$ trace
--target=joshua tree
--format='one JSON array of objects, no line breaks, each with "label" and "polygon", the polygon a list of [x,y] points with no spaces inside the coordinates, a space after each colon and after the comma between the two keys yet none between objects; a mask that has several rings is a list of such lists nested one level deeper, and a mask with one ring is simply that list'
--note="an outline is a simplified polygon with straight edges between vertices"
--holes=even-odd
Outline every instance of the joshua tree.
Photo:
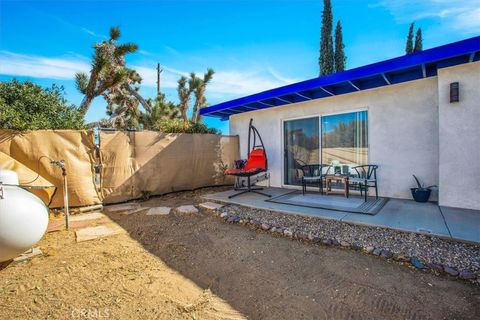
[{"label": "joshua tree", "polygon": [[196,123],[201,122],[202,118],[199,113],[200,113],[200,109],[206,106],[205,90],[207,85],[212,79],[214,74],[214,70],[209,68],[205,74],[203,75],[203,79],[196,76],[195,73],[191,73],[191,81],[195,98],[191,120],[191,121]]},{"label": "joshua tree", "polygon": [[110,40],[94,44],[94,53],[90,75],[83,73],[76,73],[76,85],[79,91],[84,94],[79,110],[85,116],[93,100],[97,97],[101,95],[105,96],[110,91],[116,91],[116,94],[123,94],[132,95],[146,110],[150,107],[133,86],[140,83],[142,79],[138,73],[134,70],[126,67],[125,58],[126,54],[135,52],[139,49],[135,43],[117,44],[116,42],[120,36],[120,30],[117,26],[110,29]]},{"label": "joshua tree", "polygon": [[140,113],[138,100],[123,87],[112,89],[107,93],[103,95],[107,103],[107,115],[110,116],[109,122],[110,122],[112,127],[122,129],[138,129],[139,127]]},{"label": "joshua tree", "polygon": [[156,129],[156,125],[159,121],[163,120],[172,119],[176,119],[180,118],[180,111],[177,105],[167,100],[164,94],[159,94],[155,100],[148,99],[148,102],[151,106],[151,111],[149,112],[142,113],[141,118],[141,122],[143,123],[144,129]]},{"label": "joshua tree", "polygon": [[190,99],[193,90],[193,86],[191,78],[189,81],[185,76],[183,76],[178,80],[177,93],[178,91],[179,103],[179,107],[182,119],[186,122],[188,120],[187,115]]}]

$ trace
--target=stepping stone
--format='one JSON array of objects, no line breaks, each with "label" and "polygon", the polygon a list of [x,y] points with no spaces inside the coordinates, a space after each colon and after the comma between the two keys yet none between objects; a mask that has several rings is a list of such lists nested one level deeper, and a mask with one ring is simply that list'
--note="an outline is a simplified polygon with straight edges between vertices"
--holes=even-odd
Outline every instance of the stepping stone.
[{"label": "stepping stone", "polygon": [[108,212],[112,212],[125,211],[134,210],[138,208],[140,206],[136,203],[128,203],[124,204],[112,205],[105,207],[104,206],[104,211]]},{"label": "stepping stone", "polygon": [[94,213],[82,214],[74,215],[69,217],[69,221],[72,222],[82,221],[93,220],[104,218],[107,216],[105,215],[100,212],[92,212]]},{"label": "stepping stone", "polygon": [[206,203],[201,203],[199,206],[205,209],[210,210],[218,210],[222,208],[224,206],[222,205],[217,203],[211,202],[204,202]]},{"label": "stepping stone", "polygon": [[19,256],[13,259],[14,262],[20,262],[25,260],[30,259],[36,256],[43,255],[43,252],[38,248],[33,248],[23,253]]},{"label": "stepping stone", "polygon": [[125,231],[116,225],[111,225],[109,226],[105,225],[100,226],[84,228],[76,231],[76,241],[81,242],[101,238],[118,234],[119,234]]},{"label": "stepping stone", "polygon": [[170,213],[171,209],[170,207],[152,207],[154,208],[150,208],[146,213],[146,215],[167,215]]},{"label": "stepping stone", "polygon": [[181,214],[194,214],[199,212],[197,208],[195,206],[191,205],[184,205],[176,208],[176,211]]},{"label": "stepping stone", "polygon": [[126,211],[119,213],[122,215],[130,215],[147,209],[149,208],[142,207],[132,210]]}]

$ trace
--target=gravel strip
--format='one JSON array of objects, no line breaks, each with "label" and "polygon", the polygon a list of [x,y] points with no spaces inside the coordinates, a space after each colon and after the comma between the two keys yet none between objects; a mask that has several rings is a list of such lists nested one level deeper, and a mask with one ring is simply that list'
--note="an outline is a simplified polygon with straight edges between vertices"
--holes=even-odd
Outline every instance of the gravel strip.
[{"label": "gravel strip", "polygon": [[222,208],[220,214],[227,222],[249,224],[256,228],[277,234],[302,240],[322,243],[328,245],[336,245],[365,251],[387,259],[392,258],[398,261],[408,261],[418,269],[429,269],[437,273],[445,273],[475,282],[480,285],[480,246],[451,240],[447,240],[432,236],[398,231],[384,228],[356,225],[338,221],[272,211],[239,206],[230,204]]}]

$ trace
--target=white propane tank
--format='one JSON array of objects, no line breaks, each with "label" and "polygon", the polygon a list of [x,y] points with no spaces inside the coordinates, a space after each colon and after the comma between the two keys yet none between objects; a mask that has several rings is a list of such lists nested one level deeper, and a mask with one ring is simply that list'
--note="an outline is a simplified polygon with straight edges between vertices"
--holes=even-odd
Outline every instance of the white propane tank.
[{"label": "white propane tank", "polygon": [[47,228],[49,219],[48,214],[48,209],[42,201],[38,197],[18,186],[18,176],[14,171],[6,170],[0,170],[0,262],[4,262],[16,257],[30,248],[42,238]]}]

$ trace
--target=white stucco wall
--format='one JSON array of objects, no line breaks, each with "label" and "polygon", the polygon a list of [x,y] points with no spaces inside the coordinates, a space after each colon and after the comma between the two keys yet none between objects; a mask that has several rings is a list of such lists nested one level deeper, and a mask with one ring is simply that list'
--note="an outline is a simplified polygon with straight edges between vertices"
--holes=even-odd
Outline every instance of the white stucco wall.
[{"label": "white stucco wall", "polygon": [[[440,195],[439,204],[443,206],[459,207],[480,210],[480,61],[439,70],[438,77],[439,105],[439,135],[440,139],[439,150],[440,163],[439,170]],[[460,98],[459,103],[450,103],[450,86],[451,82],[459,82]]]},{"label": "white stucco wall", "polygon": [[[283,183],[283,137],[282,120],[301,117],[361,110],[369,110],[369,162],[379,165],[378,175],[380,196],[400,198],[411,198],[409,188],[415,185],[411,174],[415,174],[428,184],[438,184],[439,152],[438,129],[438,94],[437,77],[425,79],[342,95],[279,107],[239,114],[230,117],[230,134],[239,135],[242,157],[246,157],[248,121],[252,118],[264,141],[268,155],[272,186],[281,187]],[[432,194],[431,200],[436,200],[436,194]]]}]

